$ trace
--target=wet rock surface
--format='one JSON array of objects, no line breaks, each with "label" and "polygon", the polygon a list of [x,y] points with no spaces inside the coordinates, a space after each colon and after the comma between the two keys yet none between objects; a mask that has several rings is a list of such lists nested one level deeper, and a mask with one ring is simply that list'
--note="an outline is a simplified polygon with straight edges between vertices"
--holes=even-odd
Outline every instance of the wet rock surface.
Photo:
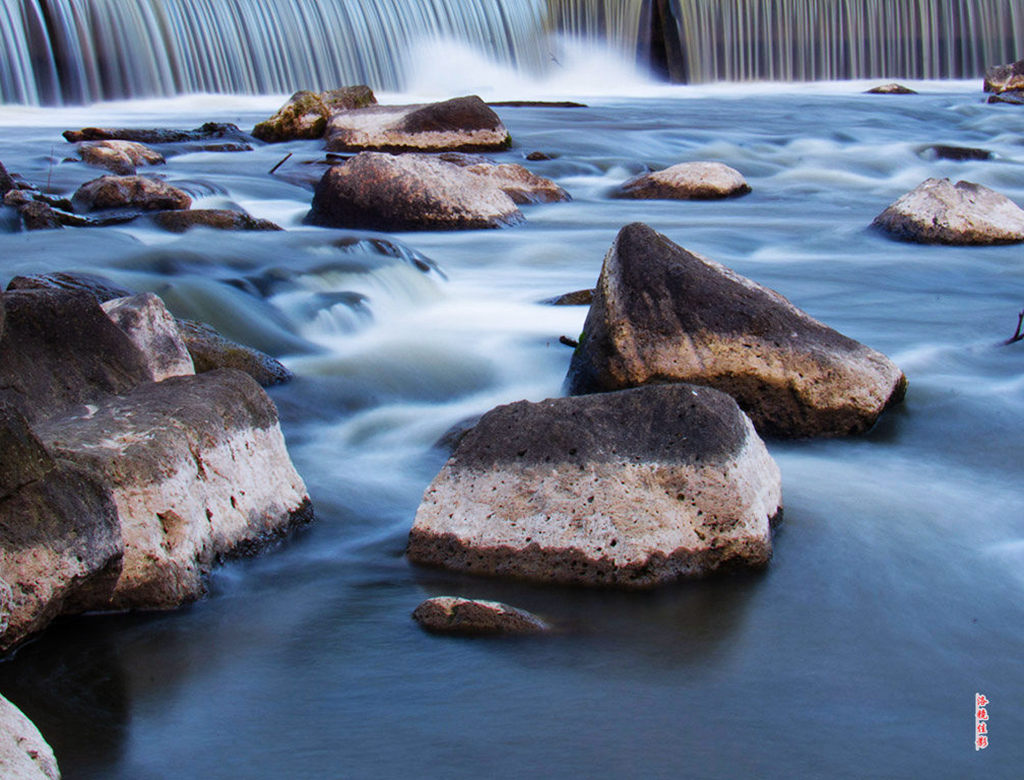
[{"label": "wet rock surface", "polygon": [[178,329],[191,357],[196,373],[203,373],[221,368],[229,368],[239,370],[249,375],[264,388],[289,381],[293,378],[292,372],[276,359],[260,351],[228,339],[207,324],[189,320],[177,320]]},{"label": "wet rock surface", "polygon": [[512,404],[489,411],[461,440],[452,456],[426,491],[409,538],[408,556],[415,562],[475,573],[571,584],[642,588],[735,566],[763,566],[771,556],[770,522],[781,510],[780,474],[749,420],[729,396],[709,388],[674,383],[619,392]]},{"label": "wet rock surface", "polygon": [[162,229],[175,233],[182,233],[196,227],[205,227],[219,230],[238,231],[279,231],[283,228],[268,220],[255,218],[243,212],[221,209],[189,209],[164,211],[153,215],[153,221]]},{"label": "wet rock surface", "polygon": [[999,93],[1024,90],[1024,59],[1016,62],[1008,64],[993,66],[987,69],[985,73],[983,86],[984,92]]},{"label": "wet rock surface", "polygon": [[213,140],[225,140],[244,143],[251,140],[250,136],[243,132],[235,124],[209,122],[191,130],[182,130],[162,128],[101,128],[89,127],[78,130],[69,130],[62,133],[66,140],[72,143],[87,141],[127,141],[145,144],[166,144],[192,142],[203,142]]},{"label": "wet rock surface", "polygon": [[499,602],[469,599],[458,597],[435,597],[425,601],[416,608],[412,616],[423,628],[433,633],[475,636],[498,635],[529,635],[545,633],[551,630],[550,626],[535,615]]},{"label": "wet rock surface", "polygon": [[340,88],[323,92],[299,91],[292,95],[284,106],[272,117],[256,125],[252,134],[256,138],[269,143],[303,139],[317,139],[323,137],[331,114],[336,111],[366,108],[378,102],[369,86],[360,85]]},{"label": "wet rock surface", "polygon": [[916,91],[898,83],[889,83],[866,90],[865,94],[894,95],[913,95],[918,94]]},{"label": "wet rock surface", "polygon": [[59,780],[61,776],[56,759],[52,750],[33,723],[13,704],[4,697],[0,695],[0,775],[7,780]]},{"label": "wet rock surface", "polygon": [[704,200],[729,198],[748,194],[751,189],[741,174],[733,168],[717,162],[689,162],[675,165],[660,171],[640,175],[625,182],[615,193],[616,197],[632,199],[655,199]]},{"label": "wet rock surface", "polygon": [[191,205],[191,197],[185,192],[162,181],[142,176],[105,176],[85,183],[77,190],[72,199],[76,209],[83,211],[92,211],[110,209],[130,209],[142,211],[154,211],[188,209]]},{"label": "wet rock surface", "polygon": [[715,387],[733,396],[763,434],[792,437],[845,435],[869,430],[884,409],[904,396],[905,376],[887,357],[817,322],[777,293],[735,273],[719,264],[689,252],[647,226],[636,222],[622,229],[606,256],[578,350],[573,355],[567,383],[572,394],[600,392],[660,382],[691,382]]},{"label": "wet rock surface", "polygon": [[138,166],[165,164],[165,159],[161,154],[140,143],[130,141],[106,140],[105,141],[83,142],[78,149],[84,163],[92,166],[105,168],[117,175],[134,175]]},{"label": "wet rock surface", "polygon": [[103,311],[132,341],[144,356],[153,381],[161,381],[172,376],[194,375],[193,364],[174,317],[167,309],[160,298],[152,293],[142,293],[128,297],[115,299],[101,304]]}]

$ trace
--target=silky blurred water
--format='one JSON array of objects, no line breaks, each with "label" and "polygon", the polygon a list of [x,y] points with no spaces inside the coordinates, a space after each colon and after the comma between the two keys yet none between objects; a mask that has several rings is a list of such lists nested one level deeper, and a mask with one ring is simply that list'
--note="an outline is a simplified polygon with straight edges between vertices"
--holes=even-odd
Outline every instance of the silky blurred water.
[{"label": "silky blurred water", "polygon": [[[265,556],[217,569],[207,599],[173,614],[86,617],[62,622],[0,666],[0,689],[33,718],[54,746],[67,778],[219,778],[623,776],[676,777],[1014,777],[1024,756],[1024,494],[1024,343],[1002,347],[1024,305],[1024,258],[1020,247],[952,248],[896,243],[867,228],[883,207],[931,175],[980,182],[1024,204],[1024,116],[1019,107],[985,104],[978,84],[920,82],[918,97],[868,96],[860,84],[672,88],[630,83],[624,99],[609,81],[584,109],[502,108],[516,145],[494,159],[518,162],[537,149],[555,159],[524,164],[569,190],[573,203],[526,207],[527,224],[498,232],[371,234],[302,227],[324,154],[313,141],[261,147],[250,153],[181,153],[156,172],[196,196],[196,207],[236,204],[289,229],[282,234],[161,233],[147,226],[0,234],[0,279],[47,270],[88,270],[163,295],[178,315],[208,319],[226,333],[280,356],[296,374],[295,382],[272,390],[294,460],[312,492],[318,522]],[[557,338],[580,333],[586,308],[540,306],[539,300],[592,285],[618,228],[635,220],[784,294],[811,315],[894,358],[910,378],[908,399],[863,438],[768,444],[783,473],[785,514],[768,571],[627,594],[484,580],[412,567],[402,554],[420,495],[445,458],[431,443],[454,422],[503,402],[559,395],[571,352]],[[98,173],[68,157],[60,130],[85,124],[192,127],[214,119],[249,128],[276,108],[281,98],[196,97],[59,110],[2,107],[0,160],[31,181],[66,194]],[[536,611],[563,628],[552,638],[504,641],[443,639],[420,632],[409,613],[425,597],[443,594],[496,598]],[[646,168],[710,158],[744,172],[753,194],[724,202],[635,202],[610,199],[614,185]],[[934,143],[981,147],[994,153],[988,161],[938,161],[923,150]],[[989,697],[991,748],[973,750],[975,691]],[[529,97],[527,84],[488,97]],[[266,172],[288,152],[294,155],[273,177]]]}]

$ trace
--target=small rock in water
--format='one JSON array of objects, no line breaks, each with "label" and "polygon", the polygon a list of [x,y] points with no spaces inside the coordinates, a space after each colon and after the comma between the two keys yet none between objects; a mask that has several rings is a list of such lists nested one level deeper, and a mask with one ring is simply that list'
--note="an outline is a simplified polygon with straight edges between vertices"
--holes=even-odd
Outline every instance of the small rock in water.
[{"label": "small rock in water", "polygon": [[896,95],[904,95],[919,94],[914,90],[897,83],[891,83],[882,85],[866,90],[865,94]]},{"label": "small rock in water", "polygon": [[540,303],[545,305],[566,306],[588,306],[592,304],[595,290],[589,289],[578,290],[540,301]]},{"label": "small rock in water", "polygon": [[105,168],[118,175],[135,175],[137,166],[165,164],[165,159],[162,155],[140,143],[128,141],[104,140],[106,141],[86,142],[81,145],[79,150],[82,160],[88,165]]},{"label": "small rock in water", "polygon": [[937,243],[959,245],[982,245],[1015,243],[1024,241],[1024,211],[1008,198],[986,187],[972,182],[960,181],[954,185],[947,179],[930,178],[893,203],[873,221],[873,225],[902,240],[924,243]]},{"label": "small rock in water", "polygon": [[994,155],[988,150],[977,148],[942,145],[937,144],[923,147],[918,151],[921,156],[930,159],[945,159],[959,161],[977,160],[982,161],[991,159]]},{"label": "small rock in water", "polygon": [[162,181],[141,176],[104,176],[85,183],[76,192],[72,200],[77,209],[88,211],[110,209],[136,209],[145,211],[187,209],[191,206],[191,197],[186,193]]},{"label": "small rock in water", "polygon": [[244,143],[252,139],[234,124],[209,122],[194,130],[180,130],[161,128],[84,128],[80,130],[68,130],[63,133],[66,140],[73,143],[85,141],[103,141],[107,140],[130,141],[145,144],[160,144],[202,141],[213,139],[228,139]]},{"label": "small rock in water", "polygon": [[281,227],[270,221],[256,218],[243,212],[221,209],[166,210],[155,214],[152,219],[159,227],[174,233],[183,233],[195,227],[204,227],[232,231],[281,231]]},{"label": "small rock in water", "polygon": [[547,161],[555,159],[553,155],[540,151],[534,151],[526,155],[525,159],[529,161]]},{"label": "small rock in water", "polygon": [[625,182],[615,194],[619,198],[638,199],[661,199],[700,200],[730,198],[747,194],[751,189],[741,174],[733,168],[717,162],[691,162],[678,164],[663,170],[637,176]]},{"label": "small rock in water", "polygon": [[1011,90],[992,95],[989,97],[987,102],[991,104],[1000,104],[1000,103],[1016,105],[1024,105],[1024,90]]},{"label": "small rock in water", "polygon": [[177,320],[178,328],[194,364],[195,370],[199,374],[222,368],[230,368],[242,371],[252,377],[264,388],[290,381],[293,377],[292,372],[276,359],[260,351],[226,338],[212,327],[204,323],[188,320]]},{"label": "small rock in water", "polygon": [[435,597],[422,602],[413,613],[413,618],[424,628],[432,632],[459,635],[529,635],[549,632],[551,628],[546,622],[530,613],[499,602],[469,599],[457,597]]},{"label": "small rock in water", "polygon": [[983,88],[985,92],[1000,93],[1010,91],[1024,90],[1024,59],[1010,64],[994,66],[987,69],[984,78]]},{"label": "small rock in water", "polygon": [[358,85],[317,93],[309,91],[299,91],[292,95],[284,106],[273,116],[255,126],[252,135],[265,142],[272,143],[301,139],[318,139],[323,137],[331,114],[337,111],[364,108],[377,104],[376,98],[369,86]]}]

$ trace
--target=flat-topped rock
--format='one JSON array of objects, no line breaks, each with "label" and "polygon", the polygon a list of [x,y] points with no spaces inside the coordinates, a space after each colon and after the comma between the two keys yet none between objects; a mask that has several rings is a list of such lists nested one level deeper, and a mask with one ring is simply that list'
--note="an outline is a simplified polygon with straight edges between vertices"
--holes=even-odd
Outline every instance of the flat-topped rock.
[{"label": "flat-topped rock", "polygon": [[138,142],[115,140],[94,141],[80,144],[79,153],[83,162],[92,166],[105,168],[118,175],[135,175],[138,166],[165,164],[165,158],[161,154]]},{"label": "flat-topped rock", "polygon": [[408,554],[411,561],[468,572],[571,584],[642,588],[735,566],[764,566],[771,556],[770,521],[781,512],[780,473],[750,422],[730,397],[710,388],[679,384],[664,384],[620,392],[510,404],[488,412],[464,437],[425,493],[410,535]]},{"label": "flat-topped rock", "polygon": [[918,94],[916,91],[898,83],[890,83],[874,87],[865,91],[865,94],[894,95],[909,95]]},{"label": "flat-topped rock", "polygon": [[153,222],[162,229],[175,233],[183,233],[197,227],[201,227],[229,231],[282,231],[281,227],[271,221],[257,218],[243,212],[223,209],[188,209],[163,211],[153,214]]},{"label": "flat-topped rock", "polygon": [[466,96],[437,103],[397,106],[371,106],[366,108],[333,112],[327,125],[326,136],[327,150],[334,152],[382,151],[392,152],[422,151],[427,152],[453,151],[474,152],[502,150],[510,146],[510,136],[496,113],[477,96]]},{"label": "flat-topped rock", "polygon": [[233,124],[209,122],[191,130],[184,130],[161,128],[103,128],[89,127],[78,130],[69,130],[62,133],[66,140],[72,143],[87,141],[103,141],[110,140],[135,142],[145,144],[163,144],[193,142],[213,140],[248,141],[250,137]]},{"label": "flat-topped rock", "polygon": [[964,181],[953,184],[947,179],[930,178],[892,204],[874,220],[873,225],[899,239],[923,243],[937,243],[959,245],[1009,244],[1024,241],[1024,211],[1008,198],[980,184]]},{"label": "flat-topped rock", "polygon": [[34,724],[13,704],[0,695],[0,776],[7,780],[60,780],[60,774],[57,762],[52,749],[44,739]]},{"label": "flat-topped rock", "polygon": [[423,155],[397,155],[365,152],[357,155],[342,165],[332,167],[323,176],[317,187],[307,221],[320,226],[389,231],[414,230],[443,230],[497,228],[516,224],[524,219],[515,203],[507,194],[483,177],[467,173],[461,166]]},{"label": "flat-topped rock", "polygon": [[662,170],[640,175],[625,182],[615,194],[619,198],[638,199],[660,199],[703,200],[735,197],[747,194],[751,189],[741,174],[733,168],[717,162],[688,162],[678,164]]},{"label": "flat-topped rock", "polygon": [[690,382],[715,387],[733,396],[763,434],[782,436],[837,436],[867,431],[885,408],[903,397],[906,380],[899,368],[883,355],[835,331],[795,307],[782,296],[710,260],[689,252],[647,226],[636,222],[623,228],[606,256],[578,350],[574,352],[567,381],[569,392],[576,394],[608,391],[660,382]]},{"label": "flat-topped rock", "polygon": [[142,176],[102,176],[85,183],[77,190],[72,199],[77,210],[90,211],[110,209],[129,209],[143,211],[154,211],[188,209],[191,204],[191,197],[186,193],[163,181]]},{"label": "flat-topped rock", "polygon": [[422,602],[411,615],[424,629],[435,633],[478,636],[491,635],[528,635],[545,633],[551,630],[546,622],[532,614],[500,602],[467,599],[459,597],[435,597]]},{"label": "flat-topped rock", "polygon": [[365,108],[378,102],[369,86],[357,85],[316,93],[304,90],[295,93],[275,115],[255,126],[251,135],[261,140],[270,143],[304,139],[317,139],[323,137],[327,127],[327,123],[333,112]]},{"label": "flat-topped rock", "polygon": [[985,73],[983,86],[984,92],[1000,93],[1008,91],[1017,91],[1024,90],[1024,59],[1013,63],[989,67]]}]

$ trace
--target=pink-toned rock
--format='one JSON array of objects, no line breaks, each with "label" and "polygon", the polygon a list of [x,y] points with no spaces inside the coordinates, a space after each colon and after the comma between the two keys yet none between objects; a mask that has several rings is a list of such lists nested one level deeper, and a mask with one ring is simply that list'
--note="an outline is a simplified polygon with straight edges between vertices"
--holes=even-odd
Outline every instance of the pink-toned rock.
[{"label": "pink-toned rock", "polygon": [[142,293],[128,297],[115,299],[100,304],[108,317],[128,336],[145,357],[154,381],[161,381],[173,376],[186,376],[195,374],[192,360],[180,333],[176,320],[159,297],[152,293]]},{"label": "pink-toned rock", "polygon": [[437,158],[461,167],[463,171],[485,181],[504,192],[517,204],[522,205],[568,201],[572,198],[564,189],[551,180],[533,173],[521,165],[509,163],[495,163],[482,157],[454,152],[439,154]]},{"label": "pink-toned rock", "polygon": [[365,108],[378,102],[369,86],[359,85],[321,92],[299,91],[292,95],[284,106],[273,116],[255,126],[252,136],[269,143],[301,139],[317,139],[323,137],[331,114],[339,111]]},{"label": "pink-toned rock", "polygon": [[551,630],[550,626],[543,620],[525,611],[499,602],[452,597],[435,597],[422,602],[413,613],[413,618],[427,630],[436,633],[459,635],[527,635],[545,633]]},{"label": "pink-toned rock", "polygon": [[88,211],[108,209],[133,209],[145,211],[188,209],[191,204],[190,195],[162,181],[142,176],[104,176],[85,183],[76,192],[72,200],[77,210]]},{"label": "pink-toned rock", "polygon": [[1010,91],[1019,91],[1024,90],[1024,59],[1010,64],[994,66],[987,69],[984,78],[983,88],[985,92],[1000,93]]},{"label": "pink-toned rock", "polygon": [[165,164],[163,155],[138,142],[115,140],[99,141],[82,143],[79,149],[82,160],[88,165],[105,168],[118,175],[135,175],[137,166]]},{"label": "pink-toned rock", "polygon": [[741,173],[732,168],[718,162],[689,162],[675,165],[662,170],[640,175],[625,182],[617,193],[617,197],[633,199],[695,199],[699,200],[728,198],[748,194],[751,190]]}]

